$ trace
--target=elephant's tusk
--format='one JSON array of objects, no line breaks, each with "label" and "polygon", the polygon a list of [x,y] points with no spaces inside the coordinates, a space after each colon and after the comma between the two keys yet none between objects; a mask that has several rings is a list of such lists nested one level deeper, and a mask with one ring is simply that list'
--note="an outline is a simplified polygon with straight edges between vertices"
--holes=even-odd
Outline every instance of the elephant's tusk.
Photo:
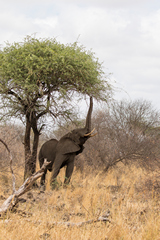
[{"label": "elephant's tusk", "polygon": [[89,136],[94,132],[95,128],[89,133],[88,134],[84,134],[84,136]]},{"label": "elephant's tusk", "polygon": [[95,134],[89,136],[92,137],[93,137],[99,133],[95,133]]}]

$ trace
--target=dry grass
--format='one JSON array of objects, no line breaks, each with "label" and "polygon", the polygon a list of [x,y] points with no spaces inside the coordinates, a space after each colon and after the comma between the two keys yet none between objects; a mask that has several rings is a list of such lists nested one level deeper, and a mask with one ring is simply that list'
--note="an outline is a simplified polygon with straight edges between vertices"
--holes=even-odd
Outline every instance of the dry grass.
[{"label": "dry grass", "polygon": [[[125,171],[120,165],[119,168],[111,171],[105,175],[89,175],[84,178],[81,173],[74,171],[71,184],[67,188],[59,187],[58,190],[50,191],[49,180],[47,184],[47,189],[45,193],[42,193],[38,190],[33,190],[29,193],[23,196],[28,202],[20,202],[15,212],[9,213],[4,219],[0,219],[0,240],[26,240],[38,239],[69,240],[121,240],[144,240],[156,240],[160,239],[160,189],[157,184],[157,177],[155,173],[149,174],[141,170],[134,167],[130,168],[125,167]],[[95,219],[110,211],[110,223],[100,222],[93,223],[78,227],[67,227],[64,225],[53,225],[53,222],[81,222],[91,219]],[[7,190],[9,186],[5,184],[6,180],[0,176],[0,204],[4,201],[2,197],[8,197],[9,193]],[[19,170],[20,177],[16,180],[18,185],[22,185],[23,172]],[[64,177],[64,172],[60,173],[60,181]]]}]

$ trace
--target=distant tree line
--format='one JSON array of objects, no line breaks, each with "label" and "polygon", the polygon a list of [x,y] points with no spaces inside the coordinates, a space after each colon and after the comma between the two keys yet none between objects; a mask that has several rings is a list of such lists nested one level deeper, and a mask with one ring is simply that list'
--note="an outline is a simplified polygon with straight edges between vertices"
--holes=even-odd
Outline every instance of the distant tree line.
[{"label": "distant tree line", "polygon": [[[160,170],[160,115],[159,111],[155,110],[150,102],[143,100],[128,101],[124,100],[122,101],[111,102],[107,104],[105,108],[96,110],[93,115],[92,122],[92,126],[95,127],[98,134],[89,140],[85,145],[85,149],[83,153],[77,156],[77,160],[75,162],[75,166],[85,172],[85,168],[89,167],[91,171],[102,170],[105,172],[121,163],[125,165],[129,165],[134,164],[139,167],[143,167],[152,170]],[[17,159],[17,164],[21,163],[19,149],[23,150],[23,144],[22,144],[24,132],[22,128],[15,126],[11,126],[9,127],[1,125],[0,128],[0,137],[9,143],[9,145],[14,152],[15,156],[14,158]],[[84,125],[83,120],[77,120],[74,123],[67,120],[65,123],[59,125],[56,130],[52,131],[49,135],[47,131],[42,133],[39,146],[49,138],[59,138],[73,128],[82,126]],[[4,164],[4,158],[5,150],[0,151],[0,163],[1,167],[7,164],[7,160]]]}]

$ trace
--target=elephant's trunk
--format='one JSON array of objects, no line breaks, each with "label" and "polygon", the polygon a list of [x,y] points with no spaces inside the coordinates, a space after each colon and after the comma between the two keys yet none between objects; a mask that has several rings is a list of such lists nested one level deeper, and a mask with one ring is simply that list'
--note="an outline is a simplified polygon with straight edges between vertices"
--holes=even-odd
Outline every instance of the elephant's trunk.
[{"label": "elephant's trunk", "polygon": [[93,108],[93,100],[91,96],[90,98],[90,105],[87,116],[86,121],[86,123],[85,128],[86,128],[88,133],[92,132],[91,131],[91,116]]}]

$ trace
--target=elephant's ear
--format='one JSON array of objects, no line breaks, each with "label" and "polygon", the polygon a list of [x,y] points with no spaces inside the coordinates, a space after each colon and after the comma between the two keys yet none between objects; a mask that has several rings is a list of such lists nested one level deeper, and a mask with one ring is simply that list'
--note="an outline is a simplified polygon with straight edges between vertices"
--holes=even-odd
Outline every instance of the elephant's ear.
[{"label": "elephant's ear", "polygon": [[61,139],[58,144],[57,147],[57,151],[63,154],[72,153],[76,152],[80,150],[80,147],[73,141],[68,138],[63,138],[65,139]]}]

